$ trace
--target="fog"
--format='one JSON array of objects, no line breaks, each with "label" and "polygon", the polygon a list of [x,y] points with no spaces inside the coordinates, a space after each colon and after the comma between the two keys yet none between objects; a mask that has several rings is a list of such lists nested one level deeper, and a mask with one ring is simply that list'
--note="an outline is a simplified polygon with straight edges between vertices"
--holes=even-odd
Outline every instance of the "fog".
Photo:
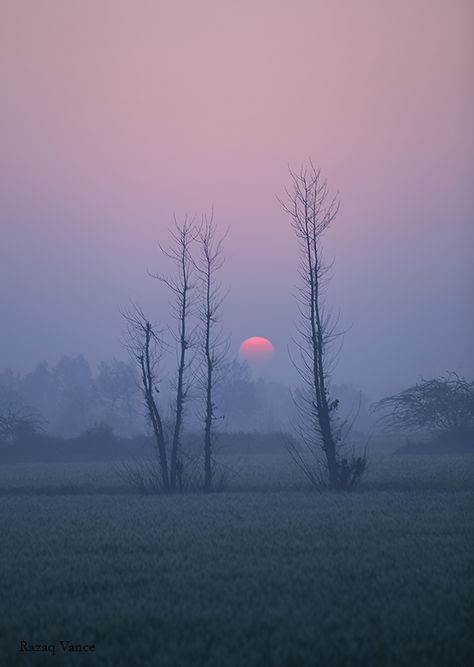
[{"label": "fog", "polygon": [[463,0],[0,0],[0,599],[8,612],[1,617],[0,665],[38,665],[54,655],[64,667],[356,667],[471,666],[473,653],[474,341],[474,2]]},{"label": "fog", "polygon": [[122,325],[119,310],[131,299],[141,304],[152,319],[168,327],[168,296],[146,273],[165,269],[157,243],[165,243],[172,217],[207,212],[214,206],[216,223],[228,232],[222,281],[230,288],[223,321],[231,337],[233,356],[246,336],[265,336],[275,344],[275,356],[267,378],[288,385],[296,381],[287,353],[294,331],[297,272],[296,243],[277,199],[288,183],[287,164],[297,168],[311,157],[321,168],[331,191],[340,193],[341,209],[325,241],[325,255],[335,259],[328,299],[346,333],[335,375],[335,383],[352,385],[375,397],[450,370],[473,375],[473,178],[472,3],[468,2],[328,3],[300,2],[214,2],[106,3],[2,3],[0,30],[0,79],[4,93],[0,117],[0,299],[2,306],[0,365],[26,374],[44,359],[54,366],[62,356],[84,354],[94,370],[100,361],[127,357],[121,345]]}]

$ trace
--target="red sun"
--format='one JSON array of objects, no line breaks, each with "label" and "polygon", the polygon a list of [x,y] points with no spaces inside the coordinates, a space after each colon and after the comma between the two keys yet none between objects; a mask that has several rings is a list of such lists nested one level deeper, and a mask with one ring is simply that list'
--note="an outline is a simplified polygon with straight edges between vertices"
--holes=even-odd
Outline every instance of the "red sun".
[{"label": "red sun", "polygon": [[246,339],[242,342],[239,349],[239,353],[242,358],[252,359],[259,358],[266,358],[271,357],[274,351],[274,347],[270,340],[263,337],[255,336]]}]

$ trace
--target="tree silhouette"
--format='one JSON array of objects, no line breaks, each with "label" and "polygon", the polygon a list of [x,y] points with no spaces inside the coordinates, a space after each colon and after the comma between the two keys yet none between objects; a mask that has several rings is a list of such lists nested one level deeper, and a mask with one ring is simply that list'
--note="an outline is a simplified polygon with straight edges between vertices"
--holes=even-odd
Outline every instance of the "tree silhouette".
[{"label": "tree silhouette", "polygon": [[429,380],[423,380],[399,393],[385,398],[375,404],[374,408],[382,413],[381,422],[388,430],[399,432],[423,431],[433,434],[445,433],[459,435],[465,434],[474,428],[474,382],[470,382],[454,373],[449,373],[444,376]]},{"label": "tree silhouette", "polygon": [[200,323],[199,348],[202,360],[201,372],[199,378],[201,387],[203,391],[204,413],[203,417],[204,425],[204,490],[208,492],[212,488],[213,468],[214,424],[216,419],[215,388],[229,349],[229,343],[223,332],[219,323],[225,295],[218,280],[217,275],[224,263],[223,248],[224,237],[216,238],[217,231],[212,212],[210,217],[204,216],[197,237],[199,252],[195,262],[199,283],[199,317]]},{"label": "tree silhouette", "polygon": [[[297,353],[291,357],[304,386],[294,395],[299,417],[297,427],[299,438],[309,455],[309,460],[295,447],[291,446],[290,452],[312,482],[318,485],[326,484],[333,489],[351,489],[363,473],[366,465],[365,457],[345,457],[342,453],[342,429],[336,425],[338,401],[331,398],[329,388],[334,358],[331,354],[331,347],[340,335],[337,329],[337,320],[325,306],[324,297],[328,282],[328,273],[332,265],[325,262],[322,250],[322,237],[337,215],[339,208],[338,197],[330,197],[328,187],[319,170],[311,163],[296,173],[290,169],[291,188],[285,190],[286,198],[280,201],[285,212],[289,215],[299,248],[299,272],[300,282],[296,298],[299,316],[295,341]],[[317,468],[321,463],[318,456],[322,451],[327,480],[323,478]]]}]

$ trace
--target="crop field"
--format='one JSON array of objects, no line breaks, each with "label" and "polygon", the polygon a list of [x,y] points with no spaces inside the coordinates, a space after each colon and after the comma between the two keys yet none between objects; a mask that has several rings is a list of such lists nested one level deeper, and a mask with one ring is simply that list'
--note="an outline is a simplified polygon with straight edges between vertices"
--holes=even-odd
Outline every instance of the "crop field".
[{"label": "crop field", "polygon": [[[191,494],[174,497],[144,496],[132,492],[116,464],[13,465],[0,468],[1,577],[0,582],[1,625],[0,656],[1,665],[97,665],[101,667],[288,667],[391,666],[422,667],[471,665],[474,652],[474,457],[466,456],[387,457],[371,458],[369,473],[361,488],[353,494],[315,493],[284,456],[249,457],[224,461],[229,470],[226,491],[209,495]],[[21,642],[55,647],[55,655],[47,651],[20,651]],[[95,645],[94,652],[63,650],[61,643]]]}]

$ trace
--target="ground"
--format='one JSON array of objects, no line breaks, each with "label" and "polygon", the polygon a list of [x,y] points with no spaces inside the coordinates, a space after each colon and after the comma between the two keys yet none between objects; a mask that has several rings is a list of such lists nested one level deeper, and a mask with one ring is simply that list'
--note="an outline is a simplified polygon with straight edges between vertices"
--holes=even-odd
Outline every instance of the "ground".
[{"label": "ground", "polygon": [[[171,498],[132,494],[116,466],[101,464],[3,466],[0,471],[0,497],[2,630],[0,640],[0,663],[6,665],[99,665],[103,667],[237,667],[440,666],[472,664],[474,578],[473,557],[474,457],[371,457],[369,477],[356,494],[312,492],[285,457],[265,456],[226,462],[230,471],[227,491],[209,496],[194,494]],[[20,642],[58,644],[57,655],[19,652]],[[97,645],[94,654],[61,652],[59,640]]]}]

